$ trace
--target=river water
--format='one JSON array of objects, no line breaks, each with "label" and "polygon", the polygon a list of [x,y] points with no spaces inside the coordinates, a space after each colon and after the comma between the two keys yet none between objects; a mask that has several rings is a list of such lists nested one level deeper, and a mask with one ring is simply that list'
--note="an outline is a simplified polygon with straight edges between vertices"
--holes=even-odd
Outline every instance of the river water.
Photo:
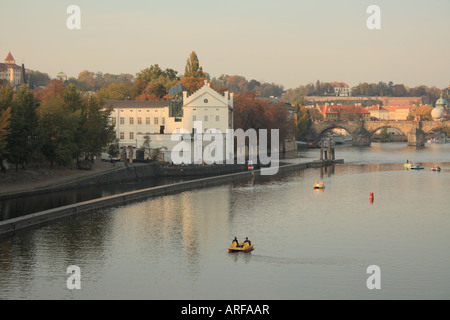
[{"label": "river water", "polygon": [[[326,169],[311,169],[209,188],[195,190],[103,210],[21,233],[12,238],[0,241],[0,299],[291,299],[450,299],[450,258],[448,246],[450,242],[450,145],[428,145],[423,149],[407,148],[404,143],[374,144],[370,148],[337,147],[336,157],[345,159],[346,164]],[[247,254],[228,253],[227,249],[235,235],[241,240],[248,236],[255,244],[255,250]],[[81,290],[69,290],[65,284],[69,276],[66,272],[70,265],[79,266],[81,273]],[[367,286],[367,267],[378,265],[380,289],[369,290]],[[406,170],[402,163],[407,160],[424,163],[425,170],[418,171]],[[300,151],[300,162],[318,159],[318,150]],[[326,187],[323,191],[312,190],[313,182],[323,180]],[[431,172],[430,167],[440,164],[442,172]],[[374,194],[373,204],[369,199],[370,192]]]}]

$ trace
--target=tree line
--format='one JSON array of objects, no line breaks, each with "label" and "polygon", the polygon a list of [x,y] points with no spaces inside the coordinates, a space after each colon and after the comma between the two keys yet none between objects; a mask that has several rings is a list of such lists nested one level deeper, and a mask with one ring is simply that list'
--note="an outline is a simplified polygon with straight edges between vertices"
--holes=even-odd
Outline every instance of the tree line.
[{"label": "tree line", "polygon": [[0,91],[0,163],[4,171],[3,160],[15,166],[16,170],[20,168],[24,169],[31,164],[39,165],[46,163],[52,165],[68,165],[75,162],[79,165],[86,159],[90,159],[101,152],[106,145],[115,139],[114,127],[109,122],[110,109],[103,109],[103,103],[97,96],[85,96],[71,84],[66,86],[59,81],[53,79],[48,85],[46,90],[37,94],[33,93],[28,87],[22,86],[14,93],[9,86],[1,86]]}]

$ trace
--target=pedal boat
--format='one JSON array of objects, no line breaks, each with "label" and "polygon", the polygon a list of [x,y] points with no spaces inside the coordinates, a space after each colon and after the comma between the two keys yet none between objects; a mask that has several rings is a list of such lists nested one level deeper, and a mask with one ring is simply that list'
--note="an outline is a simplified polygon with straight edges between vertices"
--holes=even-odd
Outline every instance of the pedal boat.
[{"label": "pedal boat", "polygon": [[239,243],[239,247],[236,243],[237,242],[233,242],[232,246],[231,246],[228,248],[229,252],[242,252],[246,253],[252,251],[254,248],[254,242],[253,244],[252,242],[250,246],[248,242],[242,243],[244,242]]},{"label": "pedal boat", "polygon": [[422,167],[420,163],[414,163],[410,168],[410,169],[415,170],[420,170],[425,168],[423,167]]},{"label": "pedal boat", "polygon": [[441,170],[442,169],[438,166],[436,167],[432,167],[432,169],[430,170],[440,172]]},{"label": "pedal boat", "polygon": [[315,182],[313,188],[316,189],[323,190],[325,187],[323,182],[317,183],[319,182]]}]

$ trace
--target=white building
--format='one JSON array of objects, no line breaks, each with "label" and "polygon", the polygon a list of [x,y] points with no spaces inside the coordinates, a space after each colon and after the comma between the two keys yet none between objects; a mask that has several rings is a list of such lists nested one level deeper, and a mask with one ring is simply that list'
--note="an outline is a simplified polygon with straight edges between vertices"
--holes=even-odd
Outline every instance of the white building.
[{"label": "white building", "polygon": [[9,83],[12,87],[16,87],[19,86],[21,82],[21,78],[22,68],[15,63],[15,60],[12,55],[10,51],[8,55],[4,61],[4,63],[0,63],[0,79],[5,81]]},{"label": "white building", "polygon": [[[161,148],[165,161],[172,161],[171,156],[172,149],[184,138],[172,142],[172,133],[179,133],[184,131],[190,133],[191,143],[193,147],[193,134],[198,131],[194,126],[194,121],[201,122],[202,131],[219,129],[224,139],[223,145],[225,148],[225,134],[227,129],[233,129],[233,93],[226,92],[222,95],[211,88],[209,83],[205,80],[205,85],[190,96],[187,92],[183,92],[183,99],[177,108],[175,101],[138,101],[124,100],[106,101],[104,107],[112,107],[111,122],[115,125],[117,138],[119,142],[119,147],[130,146],[138,149],[143,147],[146,140],[150,139],[150,149]],[[210,141],[203,141],[203,149],[208,145]],[[192,150],[191,160],[194,161]]]},{"label": "white building", "polygon": [[349,86],[346,83],[342,82],[332,82],[329,84],[333,87],[335,95],[339,97],[342,96],[347,97],[351,95],[351,90]]}]

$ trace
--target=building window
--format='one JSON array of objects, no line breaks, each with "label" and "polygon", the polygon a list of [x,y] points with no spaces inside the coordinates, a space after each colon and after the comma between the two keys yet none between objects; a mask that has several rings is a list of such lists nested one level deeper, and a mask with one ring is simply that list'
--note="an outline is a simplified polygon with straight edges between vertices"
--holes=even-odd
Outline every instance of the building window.
[{"label": "building window", "polygon": [[146,124],[149,125],[150,125],[150,117],[146,117]]},{"label": "building window", "polygon": [[130,140],[134,139],[134,132],[130,132],[129,134],[129,138]]},{"label": "building window", "polygon": [[141,125],[142,123],[142,118],[140,117],[137,118],[138,125]]},{"label": "building window", "polygon": [[216,115],[216,122],[220,121],[219,120],[219,115]]},{"label": "building window", "polygon": [[196,119],[196,115],[193,115],[193,120],[194,122],[198,119]]},{"label": "building window", "polygon": [[158,125],[158,119],[160,119],[155,117],[154,120],[154,124],[157,125]]},{"label": "building window", "polygon": [[123,140],[124,138],[124,132],[120,132],[120,139]]},{"label": "building window", "polygon": [[134,118],[132,117],[129,118],[129,123],[130,125],[134,124]]},{"label": "building window", "polygon": [[165,123],[165,117],[162,117],[162,119],[161,124],[164,125]]},{"label": "building window", "polygon": [[122,124],[123,126],[124,122],[124,117],[120,117],[120,124]]},{"label": "building window", "polygon": [[116,117],[112,117],[111,120],[112,125],[114,125],[115,127],[116,123]]}]

